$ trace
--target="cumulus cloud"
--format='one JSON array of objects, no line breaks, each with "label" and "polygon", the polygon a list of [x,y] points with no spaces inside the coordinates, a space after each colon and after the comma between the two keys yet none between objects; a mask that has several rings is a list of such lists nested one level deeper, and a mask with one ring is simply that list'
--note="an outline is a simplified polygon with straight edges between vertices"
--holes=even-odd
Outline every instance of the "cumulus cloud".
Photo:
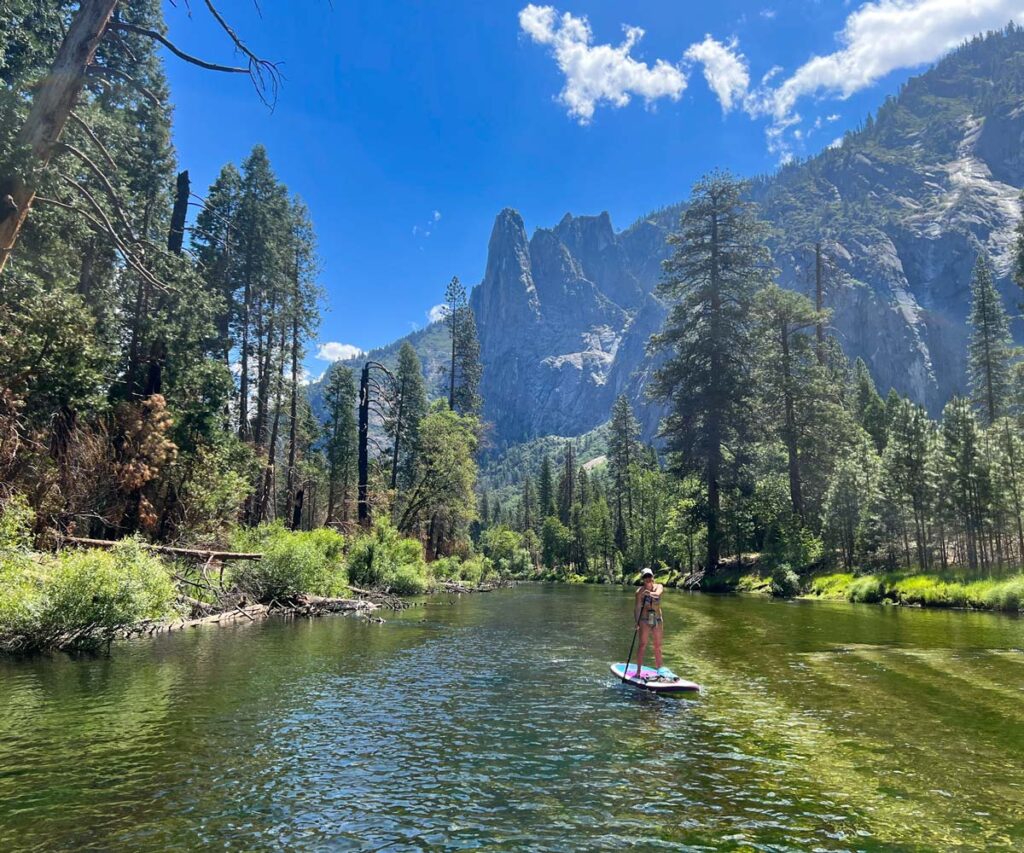
[{"label": "cumulus cloud", "polygon": [[[625,38],[621,45],[595,44],[588,18],[559,13],[553,6],[530,4],[519,11],[519,28],[534,42],[549,48],[566,80],[558,98],[582,125],[590,122],[598,105],[625,106],[636,95],[650,104],[663,97],[678,100],[688,85],[686,62],[702,65],[704,77],[726,113],[740,105],[751,118],[768,118],[766,136],[769,150],[786,160],[803,119],[797,107],[806,98],[844,99],[867,88],[894,71],[915,68],[934,61],[976,33],[1003,27],[1012,20],[1024,20],[1024,0],[865,0],[849,13],[837,38],[836,50],[815,55],[787,75],[779,65],[771,68],[752,88],[749,67],[736,39],[721,41],[709,35],[687,48],[679,65],[658,58],[652,66],[630,56],[645,31],[636,26],[624,26]],[[773,17],[774,9],[766,7],[759,14],[766,19]],[[814,127],[799,134],[804,138],[821,125],[817,121]],[[838,114],[827,115],[826,122],[839,120]]]},{"label": "cumulus cloud", "polygon": [[335,342],[324,342],[320,344],[317,354],[317,358],[321,360],[330,362],[353,359],[365,353],[361,348],[351,344]]},{"label": "cumulus cloud", "polygon": [[520,29],[535,43],[549,47],[565,79],[565,84],[558,97],[573,118],[581,124],[588,124],[592,119],[597,105],[604,103],[617,107],[627,106],[633,96],[642,97],[648,105],[661,98],[679,99],[687,86],[687,76],[678,66],[658,58],[652,66],[634,59],[630,54],[645,33],[642,28],[624,25],[625,40],[619,45],[593,44],[593,34],[587,18],[565,13],[559,16],[554,7],[529,4],[519,12]]},{"label": "cumulus cloud", "polygon": [[432,306],[426,313],[427,319],[429,323],[439,322],[445,319],[447,315],[447,306],[443,303]]},{"label": "cumulus cloud", "polygon": [[709,86],[718,98],[724,112],[728,113],[738,101],[745,96],[749,87],[750,79],[746,59],[738,50],[738,44],[735,38],[727,43],[720,42],[708,34],[702,42],[691,46],[685,53],[686,59],[703,64],[704,76]]},{"label": "cumulus cloud", "polygon": [[950,49],[979,32],[1005,26],[1011,19],[1024,17],[1024,0],[873,0],[862,5],[848,16],[839,38],[841,49],[823,56],[815,56],[801,66],[763,101],[762,105],[777,120],[790,116],[799,98],[822,93],[845,98],[869,86],[892,71],[914,67],[936,60]]}]

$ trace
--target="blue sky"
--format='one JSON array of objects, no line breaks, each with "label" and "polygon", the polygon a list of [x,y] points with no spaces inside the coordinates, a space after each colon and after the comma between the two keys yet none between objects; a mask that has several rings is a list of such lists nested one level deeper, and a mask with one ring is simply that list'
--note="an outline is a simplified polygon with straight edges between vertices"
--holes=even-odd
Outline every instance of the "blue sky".
[{"label": "blue sky", "polygon": [[[291,0],[260,0],[223,0],[218,7],[257,53],[282,63],[285,80],[273,112],[262,105],[244,78],[201,71],[171,58],[167,62],[175,110],[175,141],[181,167],[190,169],[195,191],[203,193],[224,162],[241,160],[255,143],[265,144],[278,175],[310,207],[319,239],[327,311],[306,368],[316,376],[328,365],[316,352],[343,354],[346,345],[369,349],[424,325],[452,274],[473,286],[482,277],[493,216],[506,205],[520,210],[529,229],[555,224],[566,211],[585,215],[607,210],[620,229],[647,211],[682,199],[699,175],[721,165],[745,176],[772,170],[786,157],[811,155],[853,128],[903,80],[965,37],[1024,15],[1024,0],[766,0],[759,2],[684,0],[576,0],[545,5],[501,0]],[[165,6],[171,37],[185,50],[212,60],[232,62],[232,51],[198,2]]]}]

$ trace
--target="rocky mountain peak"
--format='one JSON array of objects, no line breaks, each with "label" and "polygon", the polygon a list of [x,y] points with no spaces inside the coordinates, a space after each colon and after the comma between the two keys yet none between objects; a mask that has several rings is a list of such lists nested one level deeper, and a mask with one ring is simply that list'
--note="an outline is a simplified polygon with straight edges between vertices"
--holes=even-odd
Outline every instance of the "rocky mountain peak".
[{"label": "rocky mountain peak", "polygon": [[[848,134],[840,145],[751,182],[750,196],[775,231],[771,246],[783,285],[808,294],[813,284],[813,246],[820,240],[827,252],[826,306],[832,310],[832,332],[850,357],[863,357],[883,394],[891,387],[937,412],[953,394],[966,388],[965,361],[970,274],[979,250],[991,255],[1006,304],[1012,307],[1020,297],[1008,274],[1013,230],[1021,215],[1019,197],[1024,171],[1024,30],[1013,27],[966,44],[922,76],[909,81],[860,131]],[[655,433],[659,412],[644,396],[644,388],[655,367],[645,349],[651,334],[660,328],[666,309],[653,293],[668,251],[666,236],[677,227],[682,203],[650,214],[619,233],[606,212],[593,216],[565,215],[555,227],[538,229],[528,241],[520,214],[507,208],[495,219],[484,278],[471,295],[481,334],[485,415],[494,425],[497,445],[549,434],[578,435],[606,421],[617,393],[629,395],[649,437]]]}]

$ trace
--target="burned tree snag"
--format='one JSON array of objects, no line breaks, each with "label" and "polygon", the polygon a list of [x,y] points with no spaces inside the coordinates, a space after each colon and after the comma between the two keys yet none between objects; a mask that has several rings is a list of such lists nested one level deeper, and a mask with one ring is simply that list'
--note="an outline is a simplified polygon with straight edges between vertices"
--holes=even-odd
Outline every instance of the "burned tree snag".
[{"label": "burned tree snag", "polygon": [[190,191],[190,182],[188,170],[184,170],[177,175],[176,190],[174,206],[172,212],[167,246],[169,251],[180,255],[182,251]]},{"label": "burned tree snag", "polygon": [[364,526],[369,523],[368,485],[368,477],[369,461],[368,457],[369,419],[369,384],[370,362],[364,365],[361,374],[359,396],[358,421],[358,476],[357,499],[357,517],[359,525]]}]

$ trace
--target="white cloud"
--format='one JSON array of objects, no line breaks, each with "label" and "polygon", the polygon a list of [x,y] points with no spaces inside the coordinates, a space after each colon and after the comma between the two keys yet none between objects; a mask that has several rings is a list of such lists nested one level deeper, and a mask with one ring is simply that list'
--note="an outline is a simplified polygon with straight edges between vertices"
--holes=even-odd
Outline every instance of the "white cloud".
[{"label": "white cloud", "polygon": [[426,313],[427,319],[429,323],[439,322],[445,319],[447,315],[447,306],[443,303],[431,307]]},{"label": "white cloud", "polygon": [[684,55],[689,60],[702,63],[704,76],[708,84],[717,96],[724,112],[728,113],[736,101],[742,98],[748,90],[750,79],[746,59],[738,50],[738,44],[735,38],[728,43],[719,42],[708,34],[702,43],[692,45]]},{"label": "white cloud", "polygon": [[832,141],[828,146],[828,148],[834,149],[842,147],[843,143],[843,137],[838,137]]},{"label": "white cloud", "polygon": [[[792,157],[792,142],[806,137],[821,124],[797,134],[803,120],[797,107],[804,98],[845,99],[898,70],[915,68],[934,61],[975,34],[1003,27],[1012,20],[1024,20],[1024,0],[865,0],[847,16],[833,51],[813,56],[788,75],[776,65],[751,89],[750,70],[735,38],[724,42],[710,36],[686,49],[683,60],[702,65],[705,79],[720,101],[724,113],[740,105],[751,118],[768,118],[766,136],[769,150],[784,162]],[[688,85],[686,66],[657,59],[652,66],[629,55],[645,33],[638,27],[624,26],[625,39],[621,45],[593,44],[593,34],[587,17],[559,13],[553,6],[530,4],[519,11],[519,27],[532,41],[549,48],[566,80],[558,98],[581,124],[590,123],[598,105],[625,106],[633,96],[643,97],[648,104],[665,97],[678,100]],[[771,19],[775,10],[765,6],[759,15]],[[839,114],[828,114],[826,122],[838,121]]]},{"label": "white cloud", "polygon": [[862,5],[848,16],[839,38],[842,48],[830,54],[812,57],[777,88],[763,104],[777,120],[789,116],[800,98],[823,92],[845,98],[869,86],[892,71],[915,67],[935,60],[966,39],[982,31],[1003,27],[1012,19],[1024,16],[1024,0],[873,0]]},{"label": "white cloud", "polygon": [[518,13],[521,30],[536,43],[550,47],[558,65],[565,77],[565,84],[558,97],[571,116],[582,124],[588,124],[592,119],[597,105],[607,103],[615,107],[625,107],[634,95],[642,97],[648,105],[661,98],[679,99],[687,85],[686,75],[679,67],[658,58],[652,66],[635,59],[629,55],[645,33],[642,28],[624,25],[625,38],[621,45],[593,44],[593,36],[588,19],[567,13],[559,16],[554,7],[529,4]]},{"label": "white cloud", "polygon": [[442,217],[441,212],[438,210],[434,210],[432,214],[432,222],[439,222]]},{"label": "white cloud", "polygon": [[775,18],[777,13],[775,9],[769,8],[763,8],[759,14],[761,18],[767,20],[771,20]]},{"label": "white cloud", "polygon": [[354,345],[350,344],[335,342],[324,342],[320,344],[316,357],[321,360],[331,362],[356,358],[364,353],[362,349]]}]

